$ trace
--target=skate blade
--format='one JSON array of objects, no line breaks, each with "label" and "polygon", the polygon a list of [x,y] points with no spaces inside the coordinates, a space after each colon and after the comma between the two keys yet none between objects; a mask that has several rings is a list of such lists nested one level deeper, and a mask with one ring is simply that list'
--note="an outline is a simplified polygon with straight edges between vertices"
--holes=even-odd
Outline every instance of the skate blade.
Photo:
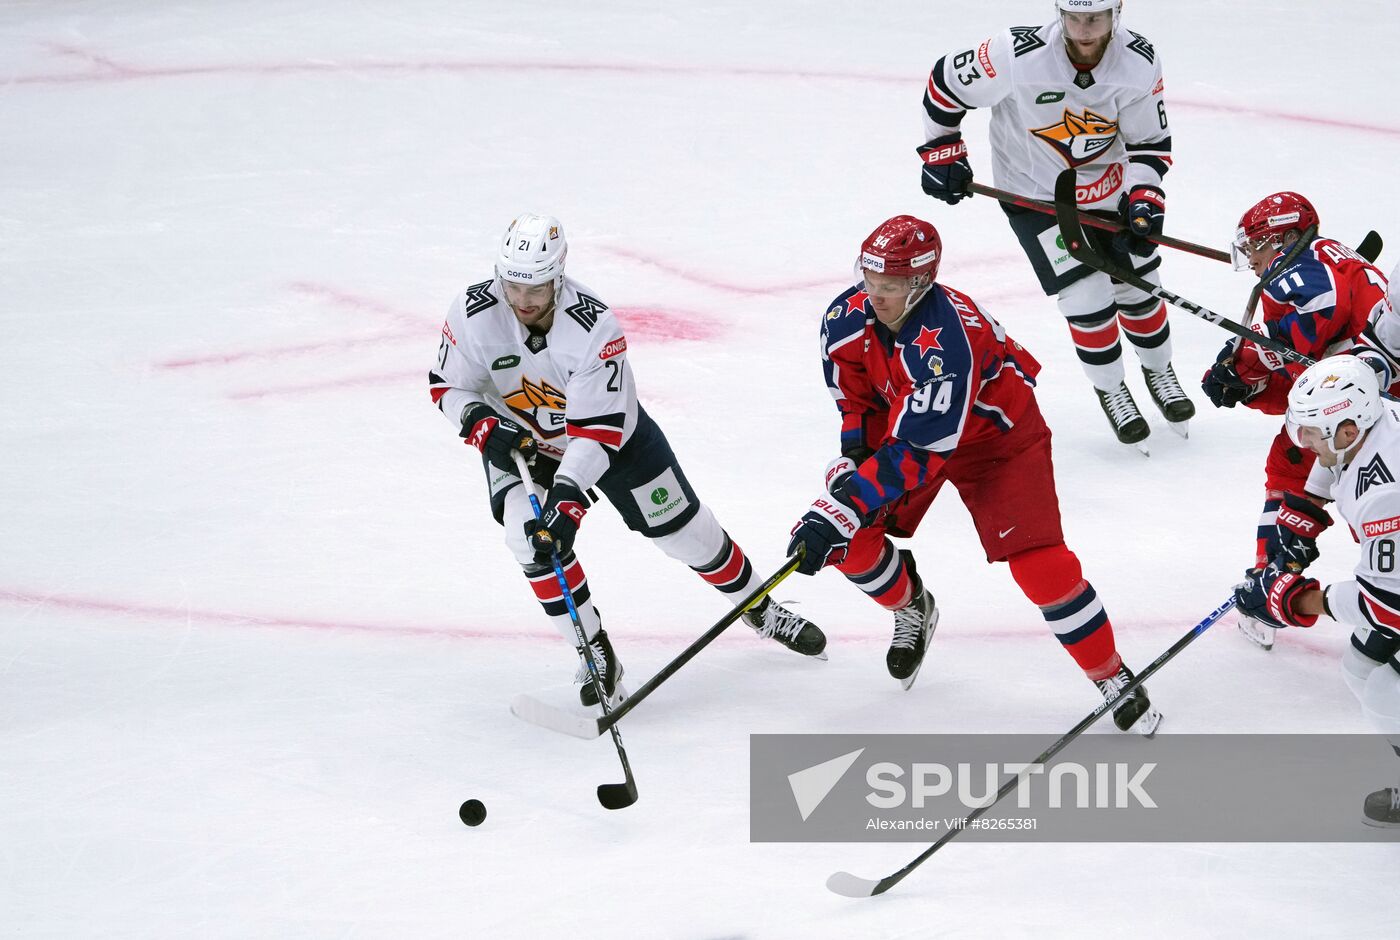
[{"label": "skate blade", "polygon": [[807,658],[815,659],[824,662],[828,661],[828,656],[825,650],[813,655]]},{"label": "skate blade", "polygon": [[1257,624],[1248,624],[1243,621],[1237,621],[1237,628],[1242,635],[1253,644],[1265,651],[1272,651],[1276,629]]},{"label": "skate blade", "polygon": [[1189,439],[1189,418],[1187,421],[1175,422],[1168,422],[1168,427],[1182,439]]},{"label": "skate blade", "polygon": [[1133,725],[1129,727],[1128,733],[1138,734],[1151,739],[1155,734],[1162,719],[1161,713],[1154,707],[1150,707],[1148,711],[1143,713]]},{"label": "skate blade", "polygon": [[899,680],[904,691],[910,691],[922,667],[925,658],[927,657],[932,637],[937,625],[939,617],[939,612],[935,606],[932,619],[928,625],[924,646],[924,655],[919,661],[911,675],[904,679]]},{"label": "skate blade", "polygon": [[1400,819],[1392,820],[1379,820],[1363,814],[1362,821],[1364,824],[1375,828],[1380,828],[1387,829],[1400,828]]}]

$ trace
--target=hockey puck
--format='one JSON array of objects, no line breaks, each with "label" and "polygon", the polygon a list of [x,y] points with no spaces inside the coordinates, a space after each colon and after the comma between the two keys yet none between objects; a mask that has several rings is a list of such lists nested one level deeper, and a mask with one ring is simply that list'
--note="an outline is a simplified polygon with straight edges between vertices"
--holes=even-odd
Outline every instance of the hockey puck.
[{"label": "hockey puck", "polygon": [[486,808],[480,800],[470,799],[463,803],[459,809],[459,817],[466,826],[473,827],[480,825],[486,817]]}]

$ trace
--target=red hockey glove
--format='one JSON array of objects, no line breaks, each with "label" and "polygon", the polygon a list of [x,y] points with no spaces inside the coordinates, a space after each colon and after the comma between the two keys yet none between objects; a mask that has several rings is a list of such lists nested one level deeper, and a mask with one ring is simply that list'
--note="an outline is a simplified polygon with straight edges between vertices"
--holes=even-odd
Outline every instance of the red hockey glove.
[{"label": "red hockey glove", "polygon": [[1317,615],[1304,614],[1296,607],[1303,592],[1320,588],[1319,582],[1290,571],[1282,571],[1272,565],[1262,569],[1251,569],[1246,572],[1246,581],[1235,587],[1236,606],[1246,614],[1275,627],[1311,627],[1317,622]]},{"label": "red hockey glove", "polygon": [[586,496],[578,487],[566,481],[556,481],[550,492],[540,518],[527,520],[524,526],[526,536],[535,552],[535,562],[544,565],[551,564],[551,552],[556,552],[561,559],[567,557],[571,551],[579,527],[586,513],[589,504]]},{"label": "red hockey glove", "polygon": [[1276,525],[1277,551],[1270,558],[1280,566],[1295,571],[1301,571],[1318,558],[1320,553],[1316,543],[1319,535],[1332,524],[1332,519],[1324,509],[1308,498],[1286,491],[1277,515]]},{"label": "red hockey glove", "polygon": [[464,414],[460,434],[468,443],[482,452],[490,463],[498,469],[511,473],[517,472],[512,452],[519,451],[529,460],[536,455],[536,443],[529,431],[511,419],[500,415],[487,405],[477,404],[469,408]]}]

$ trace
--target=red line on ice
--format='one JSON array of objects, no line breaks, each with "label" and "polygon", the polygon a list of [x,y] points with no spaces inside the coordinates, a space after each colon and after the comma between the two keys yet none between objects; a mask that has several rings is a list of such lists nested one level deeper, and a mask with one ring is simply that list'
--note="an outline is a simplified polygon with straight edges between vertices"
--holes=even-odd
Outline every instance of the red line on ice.
[{"label": "red line on ice", "polygon": [[[23,606],[168,621],[213,623],[226,626],[261,628],[271,627],[326,631],[343,631],[388,635],[547,642],[552,644],[565,642],[559,634],[546,630],[513,630],[467,627],[439,626],[308,617],[286,614],[260,614],[145,603],[98,597],[56,594],[0,588],[0,602]],[[1020,627],[984,627],[969,623],[965,631],[951,634],[940,641],[1012,640],[1019,643],[1035,637],[1047,638],[1048,632],[1042,623],[1029,621]],[[628,644],[679,646],[692,642],[705,624],[692,631],[628,635]],[[1182,633],[1193,615],[1176,618],[1133,622],[1133,630]],[[1336,646],[1299,635],[1289,637],[1289,647],[1301,649],[1311,655],[1337,656]],[[836,645],[886,646],[888,633],[832,637]],[[772,643],[746,631],[727,634],[725,642],[768,648]],[[520,607],[520,620],[539,623],[540,614],[526,605]],[[1221,623],[1214,630],[1221,631],[1229,626]],[[717,606],[715,616],[723,609]]]},{"label": "red line on ice", "polygon": [[[849,82],[904,87],[923,87],[927,74],[903,76],[825,70],[648,64],[507,62],[458,60],[388,61],[310,61],[279,63],[215,64],[180,66],[139,66],[120,63],[98,53],[66,45],[50,44],[50,48],[61,55],[84,58],[98,68],[92,71],[0,77],[0,85],[63,85],[236,74],[243,75],[278,75],[360,73],[408,74],[439,72],[453,74],[547,72],[574,74],[589,73],[602,75],[755,78]],[[1400,138],[1400,127],[1288,112],[1269,108],[1208,102],[1172,97],[1173,107],[1333,128]]]}]

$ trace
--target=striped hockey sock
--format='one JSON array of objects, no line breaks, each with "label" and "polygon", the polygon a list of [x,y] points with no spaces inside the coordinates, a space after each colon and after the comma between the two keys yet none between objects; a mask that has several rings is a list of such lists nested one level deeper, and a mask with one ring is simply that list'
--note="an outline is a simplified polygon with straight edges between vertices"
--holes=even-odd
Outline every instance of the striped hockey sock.
[{"label": "striped hockey sock", "polygon": [[1100,680],[1115,675],[1122,659],[1117,652],[1111,622],[1092,585],[1084,581],[1084,590],[1066,603],[1040,609],[1048,624],[1066,650],[1091,680]]},{"label": "striped hockey sock", "polygon": [[[531,568],[524,571],[537,599],[555,627],[571,644],[577,645],[575,632],[558,579],[552,565],[545,568]],[[575,556],[572,552],[560,561],[586,636],[590,641],[600,628],[600,618],[593,605],[587,579]]]},{"label": "striped hockey sock", "polygon": [[1093,313],[1067,317],[1067,323],[1081,365],[1095,387],[1106,390],[1116,389],[1123,379],[1122,351],[1116,305]]},{"label": "striped hockey sock", "polygon": [[908,606],[913,597],[913,583],[910,570],[903,553],[896,550],[892,542],[887,538],[882,540],[879,553],[873,563],[862,565],[859,559],[849,559],[837,567],[849,580],[881,606],[889,610],[897,610]]},{"label": "striped hockey sock", "polygon": [[753,567],[739,546],[725,532],[723,547],[713,560],[702,566],[691,567],[702,579],[725,595],[738,598],[746,596],[758,586]]},{"label": "striped hockey sock", "polygon": [[1266,499],[1260,516],[1256,533],[1256,549],[1255,568],[1263,568],[1268,564],[1271,556],[1278,548],[1278,539],[1276,527],[1278,511],[1282,503],[1281,495],[1276,496],[1271,493]]},{"label": "striped hockey sock", "polygon": [[1154,370],[1165,369],[1171,359],[1170,327],[1165,303],[1149,295],[1145,301],[1132,305],[1119,305],[1118,321],[1126,338],[1137,350],[1139,358],[1145,367]]}]

